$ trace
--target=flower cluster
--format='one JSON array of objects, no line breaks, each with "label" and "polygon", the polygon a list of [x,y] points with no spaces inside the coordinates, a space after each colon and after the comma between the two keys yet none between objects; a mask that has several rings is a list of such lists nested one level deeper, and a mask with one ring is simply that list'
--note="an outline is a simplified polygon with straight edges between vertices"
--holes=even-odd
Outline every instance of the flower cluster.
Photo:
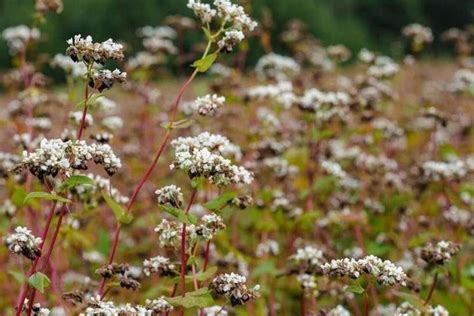
[{"label": "flower cluster", "polygon": [[96,273],[100,275],[103,279],[110,279],[115,276],[118,276],[120,286],[127,289],[138,290],[141,285],[130,272],[129,273],[130,268],[128,264],[121,264],[114,263],[103,266],[96,270]]},{"label": "flower cluster", "polygon": [[87,72],[87,68],[85,64],[81,63],[77,63],[72,60],[67,56],[60,54],[56,54],[53,59],[51,63],[52,66],[58,67],[65,71],[66,73],[74,78],[76,78],[84,76]]},{"label": "flower cluster", "polygon": [[33,235],[30,230],[25,227],[19,226],[15,228],[15,233],[8,235],[5,239],[5,243],[9,250],[14,253],[23,255],[24,256],[31,260],[35,260],[37,257],[41,256],[41,252],[40,247],[42,243],[42,239]]},{"label": "flower cluster", "polygon": [[[191,245],[200,240],[209,240],[213,238],[214,234],[226,227],[221,217],[215,214],[210,214],[208,215],[204,215],[201,219],[201,223],[196,225],[192,224],[186,226],[186,239]],[[159,235],[160,247],[178,248],[180,246],[181,242],[183,224],[163,219],[159,225],[157,225],[154,231]]]},{"label": "flower cluster", "polygon": [[62,0],[36,0],[35,6],[35,10],[40,13],[44,14],[48,12],[60,13],[63,9],[63,5]]},{"label": "flower cluster", "polygon": [[471,89],[474,89],[474,71],[473,71],[469,69],[460,69],[455,72],[455,73],[452,80],[448,85],[448,90],[454,92],[462,93],[463,92],[468,92],[470,88]]},{"label": "flower cluster", "polygon": [[190,178],[202,177],[219,186],[224,186],[232,183],[236,184],[243,183],[248,184],[253,181],[253,174],[244,168],[234,165],[230,160],[223,157],[223,155],[227,155],[229,147],[234,151],[233,147],[227,138],[219,135],[213,135],[206,132],[194,137],[181,137],[171,142],[176,151],[175,156],[175,161],[171,164],[170,168],[186,171]]},{"label": "flower cluster", "polygon": [[278,81],[286,81],[300,72],[300,66],[295,60],[290,57],[282,56],[274,53],[270,53],[260,58],[255,66],[255,70],[259,78],[264,79],[274,79]]},{"label": "flower cluster", "polygon": [[463,177],[467,174],[467,170],[464,161],[456,159],[451,161],[446,162],[442,161],[427,161],[422,164],[421,169],[422,167],[423,176],[432,181],[438,181],[443,179],[448,180],[458,179]]},{"label": "flower cluster", "polygon": [[85,141],[63,141],[59,139],[43,139],[40,143],[39,148],[32,152],[24,152],[22,161],[15,167],[14,171],[18,173],[26,169],[39,178],[42,179],[46,176],[56,177],[59,173],[68,176],[72,175],[74,170],[86,170],[88,162],[92,160],[97,164],[101,164],[109,175],[115,174],[122,166],[121,161],[113,152],[111,147],[107,144],[97,144],[87,145]]},{"label": "flower cluster", "polygon": [[422,25],[415,23],[408,25],[403,28],[402,32],[405,37],[410,39],[414,41],[415,43],[420,44],[427,44],[432,42],[433,40],[433,35],[431,29]]},{"label": "flower cluster", "polygon": [[174,185],[170,185],[156,190],[155,193],[157,195],[157,199],[159,204],[164,205],[168,204],[172,206],[172,207],[179,208],[182,206],[183,202],[183,195],[180,188]]},{"label": "flower cluster", "polygon": [[290,258],[294,267],[292,271],[298,272],[302,272],[310,274],[319,274],[322,272],[321,267],[326,261],[324,257],[323,252],[319,249],[315,247],[311,246],[306,246],[302,248],[298,248],[295,254],[293,254]]},{"label": "flower cluster", "polygon": [[219,49],[224,49],[228,51],[232,51],[233,47],[245,39],[244,31],[252,31],[257,27],[257,23],[250,18],[245,12],[243,7],[233,3],[229,0],[214,0],[212,8],[210,4],[203,3],[199,0],[189,0],[187,5],[201,21],[203,25],[209,25],[214,19],[219,18],[221,21],[221,29],[217,34],[223,33],[223,36],[217,42]]},{"label": "flower cluster", "polygon": [[[51,311],[48,308],[42,307],[40,303],[36,303],[32,305],[31,311],[33,316],[47,316],[51,315]],[[22,311],[26,313],[28,311],[29,307],[29,300],[26,298],[23,305],[22,310]]]},{"label": "flower cluster", "polygon": [[256,248],[256,252],[255,253],[257,257],[263,257],[267,255],[278,255],[280,252],[280,247],[277,241],[270,239],[268,239],[258,244]]},{"label": "flower cluster", "polygon": [[92,75],[89,79],[89,86],[96,89],[100,92],[107,89],[111,88],[115,82],[121,83],[125,83],[127,78],[127,72],[122,72],[118,69],[111,71],[107,69],[103,69],[101,70],[93,70]]},{"label": "flower cluster", "polygon": [[118,203],[125,204],[129,201],[128,197],[123,195],[118,189],[112,186],[110,179],[94,174],[90,173],[85,175],[94,181],[94,185],[84,184],[79,185],[75,186],[71,193],[77,195],[81,201],[90,202],[93,195],[98,194],[97,198],[101,200],[101,193],[106,192]]},{"label": "flower cluster", "polygon": [[421,258],[429,264],[432,265],[443,265],[451,260],[451,258],[457,254],[460,251],[461,247],[460,245],[449,241],[441,241],[434,245],[430,243],[421,249]]},{"label": "flower cluster", "polygon": [[[82,120],[83,112],[81,111],[77,111],[73,112],[70,112],[69,117],[70,121],[75,125],[78,126],[81,124]],[[91,114],[87,113],[84,120],[84,127],[89,127],[93,125],[93,118]]]},{"label": "flower cluster", "polygon": [[150,276],[152,273],[156,273],[161,276],[173,276],[177,273],[173,270],[175,269],[175,264],[171,263],[169,258],[164,257],[160,256],[159,256],[154,257],[149,259],[145,259],[143,263],[143,272],[146,276]]},{"label": "flower cluster", "polygon": [[13,55],[25,49],[30,42],[38,40],[40,37],[40,31],[36,28],[30,28],[25,25],[18,25],[18,26],[6,28],[2,33],[2,38],[6,41],[9,48],[11,54]]},{"label": "flower cluster", "polygon": [[225,97],[214,94],[211,95],[209,94],[202,97],[198,97],[194,102],[193,107],[196,108],[199,115],[206,116],[212,116],[216,114],[218,109],[224,106],[225,101]]},{"label": "flower cluster", "polygon": [[138,35],[143,37],[143,45],[146,49],[152,53],[163,52],[169,54],[176,54],[178,51],[176,47],[173,42],[177,35],[175,30],[168,26],[162,26],[156,27],[146,26],[138,30]]},{"label": "flower cluster", "polygon": [[93,63],[104,64],[106,60],[111,59],[119,61],[123,60],[124,56],[123,51],[123,45],[115,42],[111,38],[103,42],[93,42],[91,35],[84,38],[79,34],[68,40],[67,43],[69,46],[66,51],[66,53],[74,62],[83,61],[87,64]]},{"label": "flower cluster", "polygon": [[221,274],[214,278],[209,287],[213,294],[223,296],[229,299],[232,306],[241,305],[248,301],[259,297],[259,285],[255,285],[253,289],[248,289],[246,285],[246,277],[235,273],[225,274]]},{"label": "flower cluster", "polygon": [[147,299],[144,306],[140,305],[124,304],[126,305],[117,305],[111,301],[102,301],[99,295],[98,297],[90,299],[84,312],[79,316],[104,315],[158,315],[162,313],[167,313],[173,310],[173,306],[166,301],[163,296],[157,299],[151,300]]},{"label": "flower cluster", "polygon": [[321,266],[323,273],[332,276],[348,276],[354,279],[358,278],[364,274],[368,274],[374,276],[379,284],[390,286],[397,284],[404,286],[409,286],[411,282],[408,282],[408,278],[402,268],[397,266],[391,262],[387,260],[384,261],[377,257],[371,255],[364,258],[357,260],[351,258],[337,259],[324,264]]}]

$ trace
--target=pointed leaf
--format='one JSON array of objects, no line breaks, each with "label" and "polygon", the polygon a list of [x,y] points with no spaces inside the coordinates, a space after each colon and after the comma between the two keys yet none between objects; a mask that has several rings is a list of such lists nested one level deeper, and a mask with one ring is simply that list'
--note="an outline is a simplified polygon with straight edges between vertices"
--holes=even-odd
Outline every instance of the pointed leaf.
[{"label": "pointed leaf", "polygon": [[365,289],[358,284],[352,284],[354,285],[350,285],[345,288],[345,291],[352,292],[352,293],[361,294],[365,292]]},{"label": "pointed leaf", "polygon": [[162,210],[178,219],[178,221],[179,221],[186,224],[196,224],[197,222],[197,217],[193,214],[186,214],[183,210],[167,205],[159,205]]},{"label": "pointed leaf", "polygon": [[60,192],[64,192],[78,185],[95,185],[95,181],[90,178],[86,176],[82,175],[76,175],[71,177],[66,180],[59,186],[59,190]]},{"label": "pointed leaf", "polygon": [[58,195],[46,192],[31,192],[24,198],[23,203],[25,204],[31,200],[34,199],[53,200],[55,200],[64,203],[71,203],[71,200],[65,198]]},{"label": "pointed leaf", "polygon": [[166,298],[166,301],[175,306],[181,306],[187,308],[199,307],[203,308],[204,307],[208,307],[214,305],[214,300],[211,294],[207,288],[203,288],[196,291],[186,293],[185,297],[178,297]]},{"label": "pointed leaf", "polygon": [[124,224],[130,224],[133,220],[133,216],[127,212],[126,211],[126,210],[111,197],[107,195],[103,194],[102,196],[107,204],[112,210],[117,220],[118,221]]},{"label": "pointed leaf", "polygon": [[237,196],[238,195],[234,192],[226,192],[221,195],[213,200],[210,201],[204,204],[204,207],[210,210],[214,211],[220,209],[228,204],[231,200]]},{"label": "pointed leaf", "polygon": [[215,53],[211,53],[213,54],[210,54],[205,57],[195,61],[194,62],[191,66],[197,68],[199,72],[205,72],[210,68],[217,58],[218,55]]},{"label": "pointed leaf", "polygon": [[28,280],[28,284],[42,293],[44,293],[45,288],[49,287],[49,286],[51,282],[49,278],[44,274],[40,272],[36,272],[35,274],[31,275],[29,279]]}]

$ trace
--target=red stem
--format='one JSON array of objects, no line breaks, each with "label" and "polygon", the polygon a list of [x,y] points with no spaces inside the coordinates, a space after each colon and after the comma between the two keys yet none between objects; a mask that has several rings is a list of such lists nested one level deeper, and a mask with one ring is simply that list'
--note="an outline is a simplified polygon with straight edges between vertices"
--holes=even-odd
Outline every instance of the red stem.
[{"label": "red stem", "polygon": [[[42,240],[41,244],[39,245],[39,249],[42,250],[45,243],[45,240],[47,236],[55,211],[57,203],[56,201],[55,201],[48,215],[46,225],[44,230],[41,236]],[[22,307],[27,294],[28,287],[26,283],[21,290],[19,298],[17,302],[16,315],[19,316],[21,313]],[[39,261],[40,257],[37,257],[34,261],[29,271],[28,272],[28,278],[33,274],[36,272],[36,268]]]},{"label": "red stem", "polygon": [[[185,281],[186,271],[186,264],[187,260],[186,249],[186,223],[183,223],[181,237],[181,265],[180,269],[181,277],[181,289],[182,297],[184,297],[186,293],[186,285]],[[198,189],[193,189],[191,197],[186,209],[185,213],[187,214],[189,212],[190,208],[194,202],[196,196],[197,190]]]},{"label": "red stem", "polygon": [[428,295],[424,303],[425,307],[430,302],[433,294],[436,287],[437,282],[438,278],[438,272],[436,272],[434,276],[434,278]]},{"label": "red stem", "polygon": [[[168,129],[151,165],[149,167],[144,175],[141,179],[139,183],[134,190],[130,199],[127,205],[126,212],[128,213],[146,182],[150,176],[156,166],[159,159],[163,152],[166,148],[169,141],[171,137],[171,129]],[[198,71],[194,71],[192,74],[179,90],[178,94],[174,103],[171,111],[170,122],[170,126],[172,126],[176,115],[177,109],[183,94],[196,75]],[[117,222],[115,231],[114,235],[114,239],[111,252],[109,256],[108,264],[111,264],[113,261],[115,256],[121,230],[121,226],[119,222]],[[101,297],[105,286],[105,279],[102,279],[99,288],[99,294]]]},{"label": "red stem", "polygon": [[88,102],[89,96],[88,89],[88,85],[86,82],[85,92],[84,107],[80,125],[77,136],[77,140],[80,140],[82,137],[83,132],[85,128],[85,124],[88,107],[87,100]]},{"label": "red stem", "polygon": [[203,272],[206,271],[208,265],[210,250],[210,246],[211,240],[208,240],[206,244],[205,253],[204,259]]},{"label": "red stem", "polygon": [[[62,209],[60,214],[54,231],[53,236],[46,255],[43,260],[42,266],[37,270],[41,271],[44,270],[45,267],[49,261],[55,246],[60,229],[61,224],[64,217],[65,211],[66,210]],[[33,306],[36,293],[36,289],[32,289],[32,292],[30,297],[27,315],[30,316],[32,311],[32,306]]]}]

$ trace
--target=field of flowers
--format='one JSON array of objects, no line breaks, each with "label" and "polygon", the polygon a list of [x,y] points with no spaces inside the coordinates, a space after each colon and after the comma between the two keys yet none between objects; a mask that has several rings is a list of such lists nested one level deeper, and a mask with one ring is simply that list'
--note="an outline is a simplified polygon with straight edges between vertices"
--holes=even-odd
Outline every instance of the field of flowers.
[{"label": "field of flowers", "polygon": [[[284,56],[272,51],[265,21],[257,23],[243,7],[228,0],[203,1],[189,0],[187,6],[195,18],[171,16],[160,26],[145,26],[137,31],[143,46],[138,53],[119,40],[72,34],[59,54],[49,57],[36,49],[46,35],[39,31],[50,15],[62,12],[61,0],[36,0],[34,23],[5,28],[0,35],[9,47],[13,68],[1,74],[0,233],[4,244],[0,249],[0,315],[296,315],[417,316],[474,315],[474,28],[452,29],[434,36],[428,27],[413,23],[400,30],[407,52],[401,61],[366,49],[354,53],[343,45],[324,46],[298,20],[291,21],[279,38],[286,51]],[[422,58],[433,41],[442,41],[454,50],[451,59],[435,60]],[[258,39],[265,53],[253,67],[246,67],[248,37]],[[202,31],[202,41],[191,51],[183,51],[180,39],[189,30]],[[179,76],[166,70],[171,57]]]}]

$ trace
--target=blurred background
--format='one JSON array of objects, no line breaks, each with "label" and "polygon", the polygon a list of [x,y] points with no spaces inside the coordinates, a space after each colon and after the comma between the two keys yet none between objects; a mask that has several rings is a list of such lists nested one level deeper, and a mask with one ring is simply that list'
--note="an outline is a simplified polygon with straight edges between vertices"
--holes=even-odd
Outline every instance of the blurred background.
[{"label": "blurred background", "polygon": [[[407,24],[415,22],[431,27],[436,38],[443,31],[451,27],[463,27],[473,22],[474,0],[244,0],[239,2],[245,5],[254,17],[270,30],[272,46],[276,52],[284,53],[284,48],[277,38],[290,19],[298,19],[307,24],[309,31],[325,45],[344,44],[355,52],[364,47],[395,56],[401,56],[403,50],[400,33],[401,28]],[[50,15],[47,22],[38,26],[45,38],[38,49],[48,54],[63,53],[66,46],[65,41],[75,34],[91,35],[98,40],[104,40],[110,37],[128,43],[131,51],[140,49],[140,40],[136,35],[136,29],[146,25],[156,26],[162,24],[166,16],[175,15],[191,16],[191,11],[185,7],[188,0],[64,0],[64,11],[58,15]],[[33,17],[34,0],[0,0],[0,29],[21,24],[31,25]],[[202,32],[194,31],[185,34],[183,48],[190,48],[196,42],[201,40]],[[11,61],[4,41],[0,41],[0,69],[8,67]],[[254,40],[249,43],[253,46],[247,63],[252,64],[262,53],[260,45]],[[448,53],[448,48],[436,40],[430,52],[438,57]]]}]

